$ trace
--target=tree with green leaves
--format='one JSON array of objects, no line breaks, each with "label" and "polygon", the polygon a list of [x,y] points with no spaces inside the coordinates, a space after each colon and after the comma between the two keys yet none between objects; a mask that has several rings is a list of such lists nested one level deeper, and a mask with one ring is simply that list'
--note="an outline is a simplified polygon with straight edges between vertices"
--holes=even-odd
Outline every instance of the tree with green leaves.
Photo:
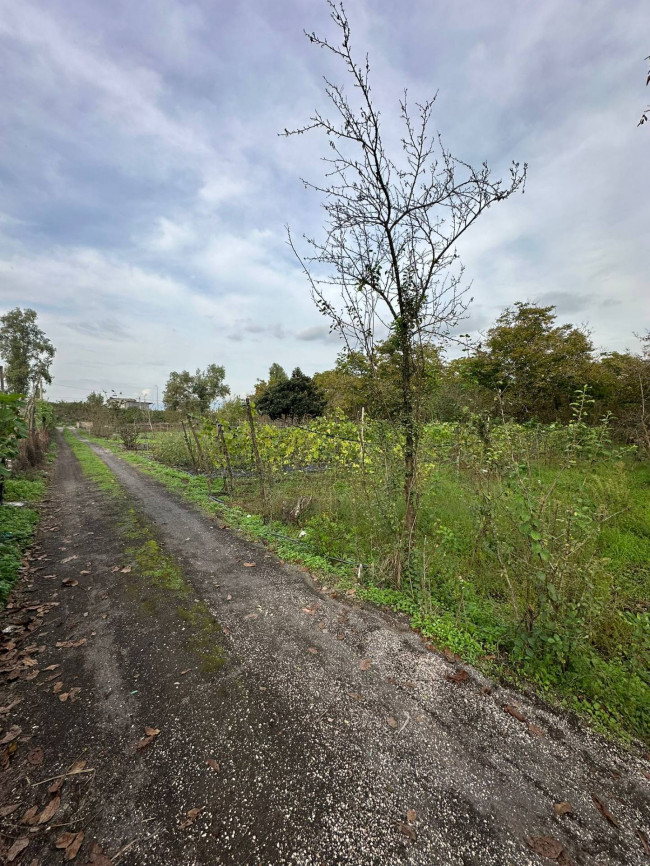
[{"label": "tree with green leaves", "polygon": [[461,362],[464,376],[498,396],[507,415],[519,421],[535,419],[545,422],[570,419],[570,405],[577,390],[590,383],[593,375],[593,346],[588,333],[570,324],[558,325],[554,306],[542,306],[532,303],[517,302],[501,314],[493,327],[489,330],[484,344],[478,346],[473,356]]},{"label": "tree with green leaves", "polygon": [[37,313],[32,309],[22,309],[17,307],[0,317],[0,355],[5,363],[5,376],[7,391],[25,395],[42,391],[43,383],[51,384],[50,369],[55,352],[52,344],[37,324]]},{"label": "tree with green leaves", "polygon": [[305,374],[297,367],[289,378],[278,381],[268,388],[256,404],[259,413],[267,415],[272,419],[287,418],[294,420],[322,415],[325,408],[326,402],[323,394],[310,377]]},{"label": "tree with green leaves", "polygon": [[225,383],[225,368],[211,363],[204,372],[198,369],[193,375],[187,371],[171,372],[164,391],[163,400],[166,408],[186,414],[203,414],[211,408],[216,400],[227,396],[230,392],[230,388]]}]

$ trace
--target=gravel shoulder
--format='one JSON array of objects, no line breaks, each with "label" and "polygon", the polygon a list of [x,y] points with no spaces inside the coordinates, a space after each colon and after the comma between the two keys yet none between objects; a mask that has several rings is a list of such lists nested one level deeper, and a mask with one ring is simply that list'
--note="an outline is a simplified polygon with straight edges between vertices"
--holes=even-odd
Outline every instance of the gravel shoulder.
[{"label": "gravel shoulder", "polygon": [[[29,842],[15,863],[62,864],[67,850],[53,847],[62,832],[84,833],[75,863],[101,863],[99,851],[123,864],[403,864],[477,866],[649,863],[643,840],[650,835],[650,763],[640,755],[612,745],[566,716],[485,679],[479,672],[428,650],[403,619],[348,599],[332,598],[307,575],[198,512],[115,455],[92,446],[118,480],[124,494],[113,498],[84,477],[70,448],[61,439],[51,499],[45,506],[37,546],[0,624],[4,640],[17,645],[0,656],[0,712],[18,698],[22,701],[0,715],[1,738],[20,727],[0,779],[0,806],[19,806],[0,820],[5,853],[21,837]],[[24,822],[23,813],[36,804],[39,816],[56,795],[38,781],[64,773],[78,760],[86,760],[84,772],[65,778],[56,817],[35,825]],[[529,837],[552,837],[562,850],[546,846],[552,858],[534,852]],[[138,750],[148,727],[161,732]],[[572,812],[559,817],[553,806],[569,802]],[[594,794],[614,820],[598,810]]]}]

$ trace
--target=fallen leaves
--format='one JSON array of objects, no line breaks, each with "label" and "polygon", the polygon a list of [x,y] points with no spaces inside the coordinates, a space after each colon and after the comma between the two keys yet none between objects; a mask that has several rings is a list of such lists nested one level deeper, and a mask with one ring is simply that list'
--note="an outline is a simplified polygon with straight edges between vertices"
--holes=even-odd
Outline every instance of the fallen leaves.
[{"label": "fallen leaves", "polygon": [[541,856],[551,859],[557,860],[564,851],[564,845],[557,840],[549,836],[542,835],[538,836],[530,836],[526,838],[526,842],[533,851]]},{"label": "fallen leaves", "polygon": [[43,749],[38,747],[29,752],[27,758],[28,762],[34,766],[40,765],[43,761],[44,756]]},{"label": "fallen leaves", "polygon": [[78,555],[73,555],[68,557],[61,560],[61,564],[64,564],[74,560],[78,559]]},{"label": "fallen leaves", "polygon": [[604,818],[615,827],[620,826],[618,821],[601,798],[597,794],[592,794],[592,799],[597,809]]},{"label": "fallen leaves", "polygon": [[360,660],[359,664],[359,668],[360,670],[365,671],[369,670],[372,664],[372,660],[368,658]]},{"label": "fallen leaves", "polygon": [[407,823],[401,822],[397,824],[397,828],[404,836],[408,837],[411,841],[415,842],[417,837],[414,828]]},{"label": "fallen leaves", "polygon": [[0,741],[0,746],[10,743],[16,739],[22,733],[22,729],[16,725],[13,725],[5,734]]},{"label": "fallen leaves", "polygon": [[388,726],[395,730],[398,726],[398,722],[394,717],[390,716],[387,719]]},{"label": "fallen leaves", "polygon": [[67,641],[60,641],[56,642],[56,648],[77,648],[83,645],[87,642],[87,638],[83,638],[76,641],[69,640]]},{"label": "fallen leaves", "polygon": [[469,677],[468,672],[464,669],[460,669],[451,674],[446,675],[445,679],[451,682],[456,684],[460,684],[466,681]]},{"label": "fallen leaves", "polygon": [[246,620],[250,620],[258,618],[258,614],[254,612],[248,614],[242,619]]},{"label": "fallen leaves", "polygon": [[185,820],[179,824],[179,829],[185,829],[193,824],[196,819],[202,810],[203,807],[196,807],[198,808],[193,808],[187,811]]},{"label": "fallen leaves", "polygon": [[[504,705],[503,710],[509,714],[522,723],[527,721],[525,717],[517,707],[513,705]],[[537,838],[536,836],[532,838]]]},{"label": "fallen leaves", "polygon": [[112,859],[103,853],[101,846],[94,842],[89,858],[88,863],[94,866],[112,866]]},{"label": "fallen leaves", "polygon": [[55,794],[37,818],[37,824],[44,824],[51,820],[58,810],[61,802],[61,798],[59,794]]},{"label": "fallen leaves", "polygon": [[412,809],[408,809],[406,813],[406,819],[409,824],[413,823],[415,821],[416,817],[416,811]]},{"label": "fallen leaves", "polygon": [[0,715],[4,715],[8,714],[12,710],[23,700],[22,697],[17,697],[9,704],[3,707],[0,707]]},{"label": "fallen leaves", "polygon": [[37,815],[39,811],[39,805],[35,805],[26,810],[21,819],[21,823],[29,825],[35,824],[37,819]]},{"label": "fallen leaves", "polygon": [[77,833],[64,833],[56,840],[55,847],[65,850],[64,860],[71,861],[76,857],[84,840],[84,834],[82,831]]},{"label": "fallen leaves", "polygon": [[127,566],[122,568],[121,567],[120,572],[123,573],[127,574],[130,573],[132,571],[132,567],[131,566]]},{"label": "fallen leaves", "polygon": [[148,747],[156,738],[160,734],[160,730],[152,727],[146,726],[145,731],[146,736],[139,741],[136,745],[135,748],[140,751]]},{"label": "fallen leaves", "polygon": [[243,563],[244,567],[255,567],[257,563],[253,562],[245,562]]},{"label": "fallen leaves", "polygon": [[73,587],[78,585],[78,580],[71,578],[64,578],[62,581],[62,586],[66,586]]},{"label": "fallen leaves", "polygon": [[563,801],[555,803],[554,804],[553,808],[556,815],[560,817],[566,814],[573,814],[573,808],[569,802]]},{"label": "fallen leaves", "polygon": [[20,807],[19,803],[1,807],[0,810],[0,818],[6,817],[12,814]]},{"label": "fallen leaves", "polygon": [[26,837],[21,837],[16,839],[7,854],[7,862],[10,863],[14,862],[19,855],[25,850],[29,844],[29,839]]},{"label": "fallen leaves", "polygon": [[219,764],[216,760],[212,759],[207,759],[206,764],[215,772],[219,772],[220,768]]},{"label": "fallen leaves", "polygon": [[648,841],[648,838],[644,832],[637,828],[636,833],[641,842],[645,853],[650,857],[650,845]]},{"label": "fallen leaves", "polygon": [[311,646],[309,647],[308,648],[308,652],[315,655],[319,653],[318,652],[317,648]]}]

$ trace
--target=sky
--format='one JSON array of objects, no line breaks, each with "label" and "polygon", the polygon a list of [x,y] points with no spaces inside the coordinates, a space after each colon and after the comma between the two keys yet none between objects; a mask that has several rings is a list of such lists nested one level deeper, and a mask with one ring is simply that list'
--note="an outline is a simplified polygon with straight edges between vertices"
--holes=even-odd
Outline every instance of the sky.
[{"label": "sky", "polygon": [[[17,306],[33,308],[56,349],[50,399],[82,399],[93,389],[160,400],[169,371],[223,364],[233,394],[246,394],[274,361],[309,374],[332,367],[341,345],[313,305],[306,282],[286,242],[286,225],[296,234],[319,234],[323,216],[318,195],[303,188],[300,178],[322,180],[323,141],[317,136],[280,137],[277,133],[301,125],[316,108],[326,108],[322,75],[345,81],[344,71],[304,37],[304,30],[336,38],[325,0],[137,0],[0,0],[0,312]],[[590,327],[595,345],[604,350],[638,349],[634,334],[650,328],[650,125],[636,126],[650,95],[644,85],[650,48],[650,18],[646,0],[402,0],[355,0],[346,4],[356,56],[370,55],[372,88],[390,139],[398,135],[397,103],[406,87],[413,102],[438,93],[432,120],[452,153],[474,164],[487,159],[497,174],[505,174],[512,159],[529,163],[526,191],[484,213],[458,248],[474,300],[462,330],[478,337],[507,305],[520,300],[556,305],[560,320]]]}]

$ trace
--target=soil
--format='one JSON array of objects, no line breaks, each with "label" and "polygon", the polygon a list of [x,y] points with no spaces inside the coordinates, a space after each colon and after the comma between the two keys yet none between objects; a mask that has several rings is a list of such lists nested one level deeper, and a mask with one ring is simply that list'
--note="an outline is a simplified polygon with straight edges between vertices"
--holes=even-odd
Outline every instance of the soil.
[{"label": "soil", "polygon": [[[455,866],[523,866],[527,864],[648,864],[650,763],[639,747],[624,750],[537,701],[490,682],[469,666],[429,650],[403,619],[345,597],[334,597],[310,577],[193,508],[114,455],[93,446],[119,481],[124,495],[114,497],[83,476],[77,460],[61,437],[50,498],[43,506],[39,536],[0,624],[5,653],[0,656],[0,742],[0,807],[0,829],[0,859],[22,838],[29,844],[12,862],[28,864],[92,863],[269,866],[273,864],[449,864]],[[65,777],[57,794],[46,780],[66,773],[82,760],[82,771]],[[80,834],[66,849],[54,847],[63,834]],[[572,811],[558,817],[553,804],[569,802]]]}]

